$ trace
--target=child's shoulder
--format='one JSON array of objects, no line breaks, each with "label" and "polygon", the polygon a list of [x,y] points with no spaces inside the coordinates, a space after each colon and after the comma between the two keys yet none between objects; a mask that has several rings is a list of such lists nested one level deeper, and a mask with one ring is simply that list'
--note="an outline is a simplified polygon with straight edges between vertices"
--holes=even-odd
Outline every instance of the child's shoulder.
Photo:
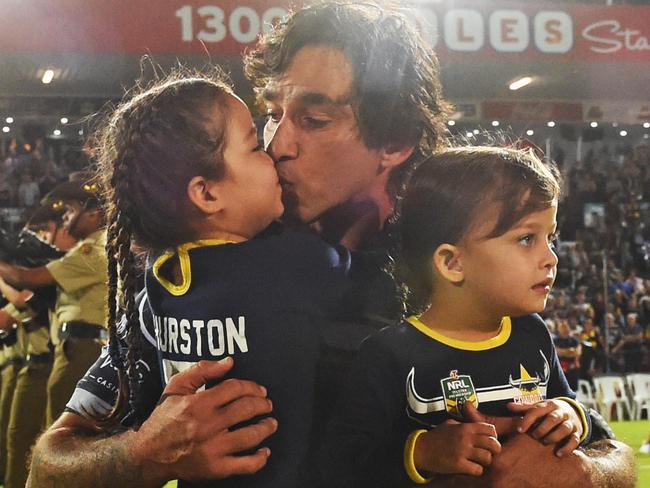
[{"label": "child's shoulder", "polygon": [[524,316],[511,318],[513,332],[517,334],[528,334],[546,338],[551,336],[543,319],[537,314],[531,314]]}]

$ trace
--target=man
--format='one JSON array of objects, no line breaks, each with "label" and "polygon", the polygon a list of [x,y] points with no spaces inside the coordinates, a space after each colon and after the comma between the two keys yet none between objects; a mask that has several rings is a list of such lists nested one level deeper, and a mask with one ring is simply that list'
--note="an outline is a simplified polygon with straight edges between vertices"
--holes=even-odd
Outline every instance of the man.
[{"label": "man", "polygon": [[621,330],[620,337],[617,344],[612,350],[612,354],[622,354],[623,358],[625,373],[632,373],[641,371],[643,356],[643,352],[642,348],[643,342],[643,328],[637,322],[637,313],[627,313],[625,321],[625,327]]},{"label": "man", "polygon": [[[385,221],[393,213],[397,188],[402,184],[407,165],[438,146],[443,132],[445,106],[441,99],[435,57],[412,32],[402,17],[373,6],[327,4],[301,9],[259,45],[247,62],[247,72],[268,104],[270,121],[265,132],[266,146],[278,164],[288,219],[310,224],[326,238],[356,249],[375,250],[385,257]],[[236,390],[230,381],[195,395],[195,390],[229,370],[230,364],[201,364],[173,377],[159,404],[137,432],[131,430],[103,439],[95,421],[69,411],[40,441],[34,457],[30,486],[46,486],[49,479],[70,486],[156,486],[169,479],[210,479],[258,471],[267,460],[251,455],[234,458],[233,454],[253,447],[271,433],[275,426],[255,424],[234,431],[230,437],[215,429],[233,426],[240,420],[225,408],[224,398],[246,406],[246,418],[262,411],[258,398],[266,394],[253,384],[240,382]],[[333,351],[353,352],[359,341],[349,326],[341,327],[341,335],[329,339]],[[98,403],[80,401],[83,395],[92,393],[87,385],[84,393],[76,394],[69,406],[78,413]],[[201,409],[209,399],[214,408],[207,414]],[[374,305],[359,304],[369,311],[377,310]],[[381,305],[381,292],[371,302]],[[395,309],[388,306],[389,322]],[[214,449],[208,457],[205,453],[208,446]],[[93,472],[84,468],[92,461]],[[342,363],[332,362],[340,371]],[[381,317],[375,323],[387,320]]]},{"label": "man", "polygon": [[0,276],[11,286],[22,289],[34,289],[50,285],[57,285],[57,294],[51,329],[51,340],[55,346],[54,361],[47,388],[46,424],[50,425],[62,412],[77,382],[99,354],[101,347],[100,339],[105,336],[106,260],[104,248],[103,215],[99,205],[96,187],[83,181],[70,181],[59,186],[46,197],[50,205],[65,206],[64,225],[68,232],[80,241],[62,257],[42,266],[31,268],[13,265],[0,261]]},{"label": "man", "polygon": [[[7,431],[7,464],[4,480],[5,488],[24,487],[27,479],[26,461],[31,448],[44,425],[47,400],[47,382],[52,369],[53,355],[49,347],[50,337],[49,328],[50,316],[54,311],[56,295],[56,286],[38,288],[35,293],[29,290],[19,292],[0,279],[0,290],[6,298],[10,300],[15,310],[19,328],[18,333],[24,334],[26,345],[26,356],[24,365],[17,374]],[[30,266],[36,266],[61,256],[75,245],[76,241],[62,225],[63,208],[54,208],[50,203],[40,207],[30,218],[19,251],[25,253],[24,260],[30,261]]]}]

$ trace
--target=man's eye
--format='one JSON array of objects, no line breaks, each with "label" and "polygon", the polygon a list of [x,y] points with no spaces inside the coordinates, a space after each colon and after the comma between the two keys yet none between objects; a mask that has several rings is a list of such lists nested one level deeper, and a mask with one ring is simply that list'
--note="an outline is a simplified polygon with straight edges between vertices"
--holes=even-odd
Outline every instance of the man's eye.
[{"label": "man's eye", "polygon": [[330,121],[326,119],[322,119],[311,117],[303,117],[302,122],[303,120],[303,124],[306,128],[317,129],[325,127],[329,122]]}]

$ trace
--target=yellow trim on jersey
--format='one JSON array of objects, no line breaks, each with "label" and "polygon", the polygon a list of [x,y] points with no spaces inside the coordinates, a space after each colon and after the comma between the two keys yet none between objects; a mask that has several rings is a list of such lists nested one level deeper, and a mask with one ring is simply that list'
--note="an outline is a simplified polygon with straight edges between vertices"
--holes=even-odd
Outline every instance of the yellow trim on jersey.
[{"label": "yellow trim on jersey", "polygon": [[560,400],[564,401],[570,405],[576,412],[580,418],[583,427],[583,431],[580,437],[579,442],[581,443],[585,440],[589,433],[589,425],[584,410],[577,401],[569,397],[556,397],[555,400]]},{"label": "yellow trim on jersey", "polygon": [[[159,283],[171,294],[175,296],[181,296],[188,292],[191,285],[191,268],[189,255],[188,251],[195,248],[227,244],[233,243],[233,241],[229,241],[217,239],[206,239],[185,243],[180,245],[174,250],[167,251],[157,258],[153,265],[152,271]],[[160,270],[163,265],[176,254],[178,254],[182,282],[178,285],[171,282],[165,278],[160,274]]]},{"label": "yellow trim on jersey", "polygon": [[456,339],[448,337],[433,330],[420,321],[419,317],[411,316],[406,319],[407,322],[424,334],[437,341],[444,344],[457,349],[472,351],[478,351],[487,350],[501,346],[507,342],[511,334],[511,330],[512,326],[510,317],[506,316],[502,318],[499,330],[496,336],[486,340],[473,342]]},{"label": "yellow trim on jersey", "polygon": [[421,429],[411,433],[407,439],[404,450],[404,466],[407,474],[412,481],[418,484],[425,484],[431,481],[433,478],[424,478],[418,471],[414,462],[414,453],[416,442],[419,436],[427,432],[427,430]]}]

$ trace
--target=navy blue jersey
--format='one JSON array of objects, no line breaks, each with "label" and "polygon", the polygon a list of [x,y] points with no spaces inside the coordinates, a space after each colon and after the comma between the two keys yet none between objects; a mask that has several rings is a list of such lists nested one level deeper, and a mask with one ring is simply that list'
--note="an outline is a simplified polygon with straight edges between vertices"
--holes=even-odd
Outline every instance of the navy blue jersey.
[{"label": "navy blue jersey", "polygon": [[[273,416],[278,419],[280,428],[266,443],[273,453],[267,466],[257,474],[198,484],[180,481],[179,486],[242,487],[283,487],[304,486],[300,472],[310,471],[304,460],[312,441],[312,425],[314,406],[315,370],[319,355],[323,329],[334,320],[355,313],[349,304],[357,301],[357,287],[353,287],[351,254],[343,248],[330,246],[312,234],[285,233],[235,244],[182,246],[180,253],[181,282],[175,284],[166,277],[166,266],[178,257],[176,253],[159,258],[147,269],[145,280],[148,305],[141,297],[142,334],[148,349],[157,350],[159,364],[149,364],[144,373],[158,369],[165,383],[174,374],[202,359],[217,360],[227,356],[235,357],[235,365],[227,377],[253,380],[266,387],[274,405]],[[94,371],[90,371],[78,386],[78,391],[68,405],[69,409],[81,413],[89,411],[88,395],[103,396],[106,409],[115,399],[101,389],[115,382],[109,378],[111,366],[107,359]],[[145,389],[149,401],[154,396],[155,380],[145,378]],[[354,274],[363,285],[362,277]],[[98,410],[96,401],[91,409]]]},{"label": "navy blue jersey", "polygon": [[397,327],[389,327],[372,336],[363,344],[346,392],[326,436],[319,463],[323,486],[352,487],[394,487],[411,485],[403,466],[403,449],[409,433],[419,429],[428,429],[450,418],[460,419],[463,402],[472,401],[483,414],[504,416],[511,415],[505,406],[509,402],[529,403],[560,396],[575,398],[566,381],[557,359],[552,341],[543,321],[536,315],[511,320],[505,317],[499,334],[490,340],[471,343],[448,339],[435,333],[413,316]]}]

